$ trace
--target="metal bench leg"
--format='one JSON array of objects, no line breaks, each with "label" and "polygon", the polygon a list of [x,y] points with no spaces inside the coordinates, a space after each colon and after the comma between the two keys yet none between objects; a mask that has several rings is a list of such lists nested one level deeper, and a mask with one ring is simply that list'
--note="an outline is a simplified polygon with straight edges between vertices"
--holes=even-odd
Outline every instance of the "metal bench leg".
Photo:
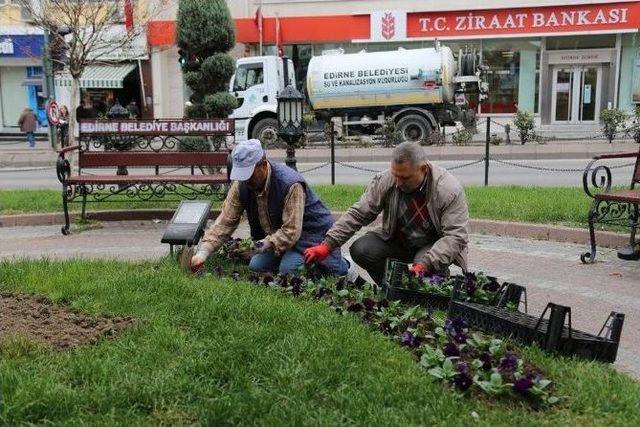
[{"label": "metal bench leg", "polygon": [[69,227],[70,229],[69,211],[68,213],[67,186],[63,184],[62,198],[63,208],[65,221],[65,225],[61,228],[61,231],[63,235],[68,235],[70,234]]},{"label": "metal bench leg", "polygon": [[586,252],[580,255],[580,258],[583,263],[592,263],[595,261],[596,251],[596,241],[594,225],[596,217],[596,213],[599,202],[594,200],[589,212],[588,216],[588,220],[591,252]]},{"label": "metal bench leg", "polygon": [[637,245],[636,240],[636,233],[638,221],[640,217],[640,212],[639,214],[640,207],[637,205],[630,205],[629,208],[630,211],[629,220],[631,230],[630,231],[630,236],[629,245],[622,248],[618,251],[618,258],[626,260],[636,260],[640,259],[640,249]]},{"label": "metal bench leg", "polygon": [[87,192],[85,187],[83,192],[82,199],[82,203],[81,218],[84,222],[86,219],[86,212]]}]

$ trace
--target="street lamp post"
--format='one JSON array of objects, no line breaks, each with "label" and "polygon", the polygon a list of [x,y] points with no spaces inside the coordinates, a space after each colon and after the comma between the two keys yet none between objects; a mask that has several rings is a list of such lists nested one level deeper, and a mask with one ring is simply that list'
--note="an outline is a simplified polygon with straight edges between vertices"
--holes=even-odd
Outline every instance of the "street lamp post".
[{"label": "street lamp post", "polygon": [[[279,126],[278,134],[287,144],[286,152],[287,156],[285,160],[286,165],[296,170],[295,148],[304,134],[302,114],[303,106],[303,96],[295,87],[288,83],[287,66],[284,67],[285,81],[285,88],[277,95],[277,111]],[[287,64],[288,60],[286,57],[282,59]]]}]

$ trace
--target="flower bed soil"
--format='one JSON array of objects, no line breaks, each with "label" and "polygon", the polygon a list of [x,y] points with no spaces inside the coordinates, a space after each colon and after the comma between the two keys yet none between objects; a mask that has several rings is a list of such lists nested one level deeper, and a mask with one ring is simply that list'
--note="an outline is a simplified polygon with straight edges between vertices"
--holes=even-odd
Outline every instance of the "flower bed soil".
[{"label": "flower bed soil", "polygon": [[62,306],[52,304],[44,298],[6,293],[0,293],[0,346],[5,339],[18,336],[23,337],[45,346],[60,350],[87,344],[94,344],[102,337],[112,336],[137,322],[133,319],[126,317],[91,317],[73,312]]}]

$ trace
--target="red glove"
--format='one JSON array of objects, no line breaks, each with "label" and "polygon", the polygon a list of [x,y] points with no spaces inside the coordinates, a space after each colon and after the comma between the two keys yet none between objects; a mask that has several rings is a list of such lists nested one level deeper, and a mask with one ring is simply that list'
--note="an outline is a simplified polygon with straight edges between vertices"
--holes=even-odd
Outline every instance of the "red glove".
[{"label": "red glove", "polygon": [[332,250],[330,246],[323,242],[319,245],[307,248],[304,252],[305,262],[306,263],[316,262],[320,262],[327,258],[331,254]]},{"label": "red glove", "polygon": [[427,274],[427,270],[423,264],[419,263],[413,263],[408,266],[408,268],[409,272],[413,273],[416,277],[423,277]]}]

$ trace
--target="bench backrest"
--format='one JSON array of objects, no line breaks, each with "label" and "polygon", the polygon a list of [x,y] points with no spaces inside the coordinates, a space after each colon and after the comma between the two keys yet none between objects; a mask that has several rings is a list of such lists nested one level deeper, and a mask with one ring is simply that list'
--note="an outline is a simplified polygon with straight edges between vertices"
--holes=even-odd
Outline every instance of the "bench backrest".
[{"label": "bench backrest", "polygon": [[149,167],[160,166],[174,167],[183,166],[227,166],[227,161],[228,153],[224,152],[131,152],[103,151],[79,151],[78,163],[80,168],[92,168],[122,166],[145,166]]}]

